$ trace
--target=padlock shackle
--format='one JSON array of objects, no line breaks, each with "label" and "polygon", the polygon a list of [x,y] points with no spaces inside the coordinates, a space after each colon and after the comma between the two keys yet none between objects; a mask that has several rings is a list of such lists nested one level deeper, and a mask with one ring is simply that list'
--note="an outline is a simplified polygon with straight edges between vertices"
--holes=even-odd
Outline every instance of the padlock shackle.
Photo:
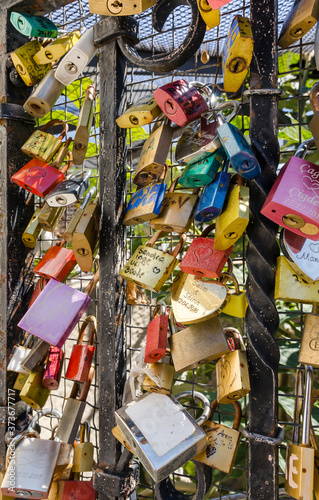
[{"label": "padlock shackle", "polygon": [[311,402],[313,379],[313,367],[309,365],[304,365],[305,369],[305,390],[303,410],[303,420],[301,441],[301,445],[309,446],[310,442],[311,413]]},{"label": "padlock shackle", "polygon": [[158,231],[157,231],[146,244],[146,246],[153,247],[154,245],[157,241],[161,235],[162,234],[164,234],[164,231],[160,231],[162,230]]},{"label": "padlock shackle", "polygon": [[95,98],[95,96],[96,90],[94,85],[92,84],[90,84],[87,88],[85,95],[85,100],[87,101],[89,100],[93,102]]},{"label": "padlock shackle", "polygon": [[87,316],[81,326],[77,342],[79,345],[83,344],[84,333],[85,333],[87,327],[90,327],[90,331],[89,336],[87,343],[87,345],[93,345],[95,339],[97,326],[97,322],[95,316],[91,315]]},{"label": "padlock shackle", "polygon": [[205,228],[200,237],[205,237],[214,229],[215,229],[216,224],[214,223],[210,225]]},{"label": "padlock shackle", "polygon": [[166,316],[166,309],[167,307],[164,301],[160,301],[162,302],[157,303],[156,307],[154,308],[153,315],[153,319],[157,317],[158,315],[162,315]]},{"label": "padlock shackle", "polygon": [[44,409],[37,411],[33,417],[29,427],[28,426],[28,430],[34,430],[35,427],[41,417],[46,416],[51,416],[60,419],[62,418],[62,413],[59,411],[53,408],[44,408]]},{"label": "padlock shackle", "polygon": [[10,453],[11,449],[14,451],[18,446],[21,442],[23,440],[28,437],[31,438],[40,438],[40,436],[38,432],[34,430],[28,430],[24,431],[13,438],[8,446],[6,454],[6,469],[7,469],[10,463],[11,459],[14,454]]},{"label": "padlock shackle", "polygon": [[245,179],[239,174],[237,173],[233,175],[230,180],[230,184],[235,184],[239,186],[244,186],[245,184]]},{"label": "padlock shackle", "polygon": [[86,437],[86,442],[90,442],[90,430],[91,428],[90,424],[88,420],[87,420],[83,423],[81,423],[80,439],[80,443],[84,443],[85,441],[85,435]]},{"label": "padlock shackle", "polygon": [[311,106],[314,113],[317,113],[315,112],[319,111],[319,82],[316,82],[313,86],[311,90],[309,95],[310,101]]},{"label": "padlock shackle", "polygon": [[297,370],[295,382],[294,393],[296,395],[294,407],[294,422],[295,424],[293,430],[293,444],[299,444],[300,424],[300,420],[303,401],[303,372],[300,364]]},{"label": "padlock shackle", "polygon": [[[65,165],[59,170],[63,173],[66,173],[69,168],[73,165],[73,154],[68,148],[65,152],[65,156],[63,157],[62,162],[64,161],[67,156],[69,159],[65,161],[66,165]],[[72,141],[72,138],[69,138],[63,147],[64,151],[67,148]]]},{"label": "padlock shackle", "polygon": [[[240,404],[236,401],[232,401],[231,403],[235,409],[235,416],[232,429],[233,428],[234,430],[238,430],[239,428],[242,416],[242,412]],[[217,408],[218,403],[216,398],[211,404],[210,407],[210,415],[209,420],[212,421],[213,416]]]},{"label": "padlock shackle", "polygon": [[184,398],[191,398],[200,400],[203,404],[204,405],[203,409],[203,413],[200,416],[196,421],[196,423],[200,426],[201,426],[208,420],[210,413],[210,403],[207,397],[205,396],[201,393],[197,391],[186,391],[174,396],[177,401]]},{"label": "padlock shackle", "polygon": [[48,122],[41,127],[39,129],[45,132],[55,124],[62,124],[63,126],[63,130],[59,137],[57,138],[60,139],[60,140],[64,138],[69,130],[69,126],[68,123],[62,120],[58,119],[53,119]]},{"label": "padlock shackle", "polygon": [[168,164],[165,162],[164,168],[158,180],[158,181],[154,182],[157,183],[159,181],[164,181],[167,174],[168,168]]},{"label": "padlock shackle", "polygon": [[227,122],[231,122],[233,119],[238,113],[240,109],[240,103],[237,101],[233,100],[225,102],[220,103],[219,102],[215,108],[211,97],[210,105],[211,109],[215,112],[225,110],[223,109],[233,108],[233,111],[225,118],[223,114],[218,112],[217,117],[217,122],[219,116],[220,120],[219,124],[221,124]]},{"label": "padlock shackle", "polygon": [[168,193],[173,193],[175,190],[179,180],[181,176],[182,175],[177,176],[171,183],[168,191]]},{"label": "padlock shackle", "polygon": [[296,151],[296,152],[294,155],[295,157],[304,159],[306,155],[306,154],[311,147],[315,146],[315,142],[313,138],[309,139],[300,144]]},{"label": "padlock shackle", "polygon": [[186,233],[182,233],[180,237],[179,241],[175,248],[174,248],[170,254],[171,255],[174,257],[178,257],[177,256],[183,248],[185,244],[187,238]]},{"label": "padlock shackle", "polygon": [[27,347],[29,346],[31,342],[34,337],[32,334],[29,334],[27,338],[25,340],[23,339],[24,340],[23,347]]},{"label": "padlock shackle", "polygon": [[88,380],[83,383],[82,389],[78,400],[82,402],[85,402],[87,398],[90,388],[92,382],[94,377],[95,369],[92,365],[89,372]]},{"label": "padlock shackle", "polygon": [[94,196],[96,192],[96,188],[94,186],[90,188],[84,198],[80,206],[80,209],[83,210],[85,209],[88,204]]},{"label": "padlock shackle", "polygon": [[228,327],[224,329],[224,332],[226,336],[232,338],[234,342],[235,349],[230,349],[233,350],[241,350],[243,347],[243,342],[242,337],[238,329],[232,327]]},{"label": "padlock shackle", "polygon": [[206,84],[202,82],[198,81],[192,81],[187,83],[191,86],[200,91],[202,91],[207,95],[210,97],[212,95],[213,89],[212,85],[209,83]]},{"label": "padlock shackle", "polygon": [[[219,279],[222,282],[220,283],[226,284],[230,279],[233,283],[235,288],[235,295],[240,295],[240,291],[238,282],[236,278],[229,270],[229,267],[227,272],[223,272],[220,274]],[[227,263],[229,266],[229,260],[231,261],[232,263],[231,259],[229,259],[228,258]]]},{"label": "padlock shackle", "polygon": [[90,295],[94,289],[97,284],[99,280],[99,269],[98,269],[86,287],[84,291],[87,295]]}]

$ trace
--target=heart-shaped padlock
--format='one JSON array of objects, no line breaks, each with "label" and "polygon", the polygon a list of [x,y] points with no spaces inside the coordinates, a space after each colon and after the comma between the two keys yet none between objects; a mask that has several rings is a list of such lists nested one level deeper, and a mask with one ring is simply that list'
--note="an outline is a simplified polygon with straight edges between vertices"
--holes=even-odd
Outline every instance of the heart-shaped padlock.
[{"label": "heart-shaped padlock", "polygon": [[280,236],[280,240],[281,248],[286,258],[288,259],[291,266],[306,282],[311,283],[319,279],[319,241],[315,241],[305,238],[286,229],[282,229]]},{"label": "heart-shaped padlock", "polygon": [[204,321],[219,314],[228,301],[228,290],[226,286],[217,280],[203,281],[192,275],[180,272],[174,280],[172,287],[171,299],[173,311],[177,322],[184,324],[190,324]]}]

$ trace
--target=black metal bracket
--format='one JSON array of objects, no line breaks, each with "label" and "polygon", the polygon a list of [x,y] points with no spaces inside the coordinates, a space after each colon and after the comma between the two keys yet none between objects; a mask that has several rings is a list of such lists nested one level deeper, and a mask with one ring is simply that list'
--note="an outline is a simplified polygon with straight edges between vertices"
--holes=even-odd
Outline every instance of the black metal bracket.
[{"label": "black metal bracket", "polygon": [[35,126],[37,121],[30,115],[24,111],[23,106],[17,104],[11,103],[0,103],[0,119],[14,120],[26,123]]},{"label": "black metal bracket", "polygon": [[133,462],[130,466],[127,471],[120,472],[111,470],[96,468],[93,471],[93,483],[94,487],[98,492],[111,497],[122,497],[127,498],[133,493],[139,481],[139,465],[137,462]]},{"label": "black metal bracket", "polygon": [[93,32],[93,39],[95,45],[100,45],[103,43],[109,42],[121,37],[123,37],[126,42],[132,45],[139,43],[139,24],[133,17],[127,16],[121,17],[104,17],[101,21],[94,25]]}]

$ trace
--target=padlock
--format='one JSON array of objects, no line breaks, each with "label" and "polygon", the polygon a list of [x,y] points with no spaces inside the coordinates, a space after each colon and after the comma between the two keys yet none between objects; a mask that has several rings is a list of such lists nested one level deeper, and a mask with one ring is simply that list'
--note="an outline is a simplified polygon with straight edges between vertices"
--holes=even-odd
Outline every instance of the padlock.
[{"label": "padlock", "polygon": [[[229,300],[223,309],[223,313],[234,317],[241,318],[245,318],[246,312],[248,305],[246,297],[245,290],[240,290],[238,282],[234,275],[228,272],[222,272],[221,278],[225,284],[229,279],[233,282],[233,287],[228,286],[229,294]],[[224,279],[225,276],[226,282]]]},{"label": "padlock", "polygon": [[216,176],[218,171],[222,166],[226,158],[226,154],[223,148],[220,148],[208,156],[204,156],[195,163],[187,164],[180,178],[179,182],[182,186],[186,188],[197,187],[203,187],[213,182]]},{"label": "padlock", "polygon": [[249,188],[243,185],[243,181],[242,177],[238,176],[238,185],[232,187],[226,199],[222,211],[216,220],[216,224],[214,245],[214,249],[224,251],[231,247],[243,234],[249,222]]},{"label": "padlock", "polygon": [[298,359],[299,363],[305,364],[317,367],[319,366],[318,356],[319,346],[319,306],[313,306],[312,313],[306,313],[303,328],[300,347]]},{"label": "padlock", "polygon": [[252,32],[250,23],[248,18],[236,15],[233,20],[223,47],[222,60],[223,80],[225,92],[230,92],[235,93],[239,90],[247,75],[252,58],[254,45]]},{"label": "padlock", "polygon": [[64,85],[67,86],[74,82],[96,54],[98,49],[94,44],[93,35],[93,25],[81,37],[74,47],[71,48],[59,63],[55,73],[55,78]]},{"label": "padlock", "polygon": [[219,8],[231,2],[233,0],[209,0],[209,3],[214,10]]},{"label": "padlock", "polygon": [[156,218],[152,219],[149,224],[153,229],[168,232],[176,232],[180,234],[188,231],[192,222],[193,215],[198,201],[198,194],[199,188],[194,188],[193,193],[175,192],[176,187],[179,181],[179,177],[176,177],[172,182],[169,189],[165,194],[159,214]]},{"label": "padlock", "polygon": [[139,0],[132,2],[129,0],[122,1],[116,0],[89,0],[89,7],[91,12],[97,14],[109,16],[125,16],[130,15],[139,14],[143,12],[147,9],[155,4],[157,0]]},{"label": "padlock", "polygon": [[29,374],[30,370],[26,369],[23,365],[24,361],[32,349],[28,348],[33,338],[30,334],[24,341],[23,345],[19,345],[15,346],[12,352],[12,355],[7,366],[7,371],[11,371],[19,373]]},{"label": "padlock", "polygon": [[37,65],[34,60],[33,57],[38,51],[42,49],[42,46],[38,40],[33,40],[20,47],[10,54],[13,63],[18,73],[24,82],[28,86],[32,86],[38,83],[51,69],[51,64]]},{"label": "padlock", "polygon": [[19,395],[21,399],[35,410],[39,410],[43,408],[49,396],[51,391],[42,385],[42,381],[45,370],[43,365],[34,368],[30,373],[26,382],[21,391]]},{"label": "padlock", "polygon": [[99,230],[100,208],[96,197],[95,200],[87,205],[79,221],[73,234],[72,243],[73,252],[77,263],[83,272],[90,272],[92,268],[94,256],[94,252],[99,242]]},{"label": "padlock", "polygon": [[33,345],[30,352],[26,358],[25,359],[22,366],[30,371],[32,371],[38,364],[42,362],[47,355],[48,350],[50,346],[50,344],[40,339],[36,339],[36,340]]},{"label": "padlock", "polygon": [[24,110],[31,115],[37,118],[43,118],[52,109],[58,98],[61,94],[65,88],[65,86],[55,78],[55,70],[50,70],[39,83],[25,102],[23,106]]},{"label": "padlock", "polygon": [[133,179],[133,183],[142,187],[146,186],[152,182],[156,182],[160,177],[165,169],[166,162],[173,135],[173,128],[164,123],[152,131],[148,139],[144,142],[137,168]]},{"label": "padlock", "polygon": [[172,385],[173,385],[175,370],[173,364],[172,358],[169,350],[167,350],[165,355],[161,359],[157,361],[152,363],[148,363],[145,372],[145,376],[142,385],[142,390],[149,392],[154,392],[164,394],[170,394],[172,390]]},{"label": "padlock", "polygon": [[134,452],[130,446],[128,444],[122,432],[117,425],[112,429],[112,433],[115,438],[126,448],[133,454],[134,454]]},{"label": "padlock", "polygon": [[52,42],[44,47],[40,50],[34,56],[34,60],[38,65],[45,64],[50,64],[56,61],[63,56],[77,43],[81,35],[79,31],[74,31],[70,33],[62,36]]},{"label": "padlock", "polygon": [[[154,97],[159,107],[168,118],[177,125],[181,127],[200,117],[200,115],[208,111],[208,106],[201,92],[196,88],[197,82],[188,83],[187,81],[181,79],[164,85],[155,90]],[[204,88],[201,85],[200,88]]]},{"label": "padlock", "polygon": [[[204,449],[206,445],[206,436],[200,426],[205,423],[209,414],[209,401],[202,393],[188,391],[176,396],[154,393],[143,395],[115,411],[116,422],[123,434],[125,439],[152,478],[157,482],[162,480],[179,467]],[[204,412],[196,422],[192,417],[177,400],[183,397],[193,396],[204,403]]]},{"label": "padlock", "polygon": [[[232,250],[232,246],[225,251],[215,250],[214,247],[214,238],[207,238],[208,234],[215,228],[215,223],[205,228],[200,237],[194,238],[180,264],[180,270],[186,273],[202,277],[213,278],[219,278],[227,262]],[[231,272],[232,268],[231,260],[228,264],[228,271]]]},{"label": "padlock", "polygon": [[83,162],[87,151],[91,129],[93,118],[93,105],[95,97],[95,89],[94,85],[89,85],[87,88],[83,105],[82,105],[78,121],[74,139],[73,152],[73,159],[75,165],[81,165]]},{"label": "padlock", "polygon": [[283,254],[288,260],[290,265],[303,280],[309,283],[319,280],[319,273],[318,266],[319,260],[318,256],[319,248],[319,242],[315,242],[309,239],[296,234],[283,228],[280,234],[280,244]]},{"label": "padlock", "polygon": [[[250,180],[256,178],[261,172],[260,166],[249,145],[241,131],[236,127],[230,123],[227,123],[222,113],[218,113],[217,116],[218,125],[217,129],[217,133],[224,148],[233,168],[243,177]],[[219,105],[217,109],[223,109],[229,107],[231,101]]]},{"label": "padlock", "polygon": [[288,47],[297,41],[302,37],[317,23],[319,16],[319,3],[315,0],[296,0],[294,3],[283,24],[278,41],[279,46],[284,49]]},{"label": "padlock", "polygon": [[151,183],[144,187],[142,187],[132,194],[122,223],[127,226],[130,225],[135,225],[149,221],[155,218],[159,215],[167,186],[164,181],[167,171],[167,166],[163,171],[158,181],[158,182]]},{"label": "padlock", "polygon": [[65,178],[63,170],[60,170],[53,166],[37,159],[33,159],[11,177],[11,180],[28,191],[42,198],[51,192],[53,188],[61,182]]},{"label": "padlock", "polygon": [[38,219],[39,224],[41,228],[45,230],[53,233],[55,229],[65,213],[66,207],[51,207],[45,202],[39,214]]},{"label": "padlock", "polygon": [[38,238],[39,237],[42,230],[42,228],[40,225],[38,218],[41,211],[41,208],[37,208],[34,213],[22,235],[22,241],[25,246],[29,248],[34,248]]},{"label": "padlock", "polygon": [[[44,162],[49,163],[62,146],[62,140],[65,136],[68,130],[68,124],[60,119],[55,119],[48,122],[39,129],[33,132],[33,133],[21,148],[21,151],[31,157]],[[62,132],[58,138],[54,137],[53,135],[46,132],[48,129],[57,124],[61,124],[63,128]]]},{"label": "padlock", "polygon": [[275,285],[274,298],[291,302],[310,303],[319,304],[319,282],[307,283],[298,275],[290,265],[288,260],[283,256],[279,256],[277,259],[277,267],[275,281]]},{"label": "padlock", "polygon": [[172,285],[171,296],[172,307],[176,321],[185,324],[199,323],[207,320],[219,314],[227,303],[229,299],[228,288],[218,280],[202,281],[193,275],[180,272],[175,278]]},{"label": "padlock", "polygon": [[83,293],[52,278],[38,297],[27,311],[18,324],[19,327],[39,337],[46,342],[61,348],[77,323],[87,308],[91,301],[89,295],[96,285],[99,279],[99,272],[97,271],[85,289]]},{"label": "padlock", "polygon": [[299,235],[316,241],[319,240],[319,206],[317,194],[317,190],[319,171],[319,166],[304,159],[307,150],[315,144],[312,138],[299,145],[295,155],[282,167],[267,197],[261,210],[262,214],[281,226]]},{"label": "padlock", "polygon": [[240,347],[223,356],[217,361],[216,366],[217,402],[223,404],[227,404],[246,396],[250,391],[250,383],[247,358],[247,354],[244,348],[243,342],[238,330],[234,328],[227,328],[225,332],[229,333],[240,341]]},{"label": "padlock", "polygon": [[166,311],[166,306],[164,302],[163,302],[154,309],[153,318],[149,324],[147,328],[144,361],[146,363],[154,363],[158,361],[165,355],[167,342],[168,318]]},{"label": "padlock", "polygon": [[83,201],[80,206],[76,211],[63,234],[63,238],[69,243],[73,242],[72,241],[74,232],[83,214],[85,209],[95,194],[96,193],[96,189],[95,187],[91,187],[86,194]]},{"label": "padlock", "polygon": [[90,425],[88,421],[84,422],[86,423],[81,424],[80,443],[77,443],[74,450],[73,463],[72,472],[87,472],[92,471],[94,462],[93,459],[94,448],[92,443],[90,441]]},{"label": "padlock", "polygon": [[89,186],[89,181],[91,173],[90,170],[84,170],[84,172],[77,172],[72,175],[64,180],[52,190],[49,194],[45,199],[48,205],[52,207],[57,207],[66,206],[76,202],[82,197]]},{"label": "padlock", "polygon": [[10,21],[15,28],[21,33],[26,36],[30,37],[51,38],[56,38],[58,35],[58,29],[51,19],[47,17],[39,16],[35,16],[25,13],[11,12]]},{"label": "padlock", "polygon": [[227,172],[230,163],[227,158],[221,172],[218,173],[214,181],[210,184],[204,187],[198,204],[195,212],[194,219],[199,222],[209,222],[216,218],[222,211],[225,201],[231,177],[231,174]]},{"label": "padlock", "polygon": [[123,114],[119,116],[116,120],[117,125],[121,128],[129,128],[140,127],[150,123],[161,114],[161,111],[155,100],[153,96],[145,96],[140,99],[134,104],[127,109]]},{"label": "padlock", "polygon": [[64,442],[69,444],[73,444],[85,409],[87,396],[94,376],[94,367],[91,367],[87,381],[84,382],[78,399],[76,399],[78,391],[78,382],[74,383],[70,396],[67,400],[64,409],[62,417],[60,421],[55,435]]},{"label": "padlock", "polygon": [[28,378],[29,374],[27,373],[18,373],[17,377],[13,386],[13,389],[19,391],[21,391],[23,388]]},{"label": "padlock", "polygon": [[217,399],[215,399],[211,405],[211,415],[207,422],[204,424],[203,429],[206,433],[207,439],[207,448],[194,458],[195,459],[227,474],[231,474],[234,464],[240,440],[241,433],[238,430],[241,422],[242,414],[241,408],[238,402],[231,402],[235,409],[235,416],[232,429],[226,426],[215,422],[212,419],[217,407]]},{"label": "padlock", "polygon": [[140,245],[119,273],[123,278],[151,291],[158,292],[178,264],[177,254],[181,251],[186,240],[186,235],[182,233],[179,242],[172,252],[166,252],[153,248],[153,246],[163,232],[159,231],[152,236],[152,237],[146,245]]},{"label": "padlock", "polygon": [[214,317],[202,322],[193,324],[185,329],[177,331],[173,321],[171,321],[172,328],[174,333],[169,337],[169,341],[174,367],[177,373],[194,369],[203,364],[207,363],[220,357],[229,352],[229,348],[225,334],[218,318]]},{"label": "padlock", "polygon": [[301,498],[308,499],[313,499],[314,479],[314,469],[315,451],[310,445],[311,402],[312,386],[312,374],[313,368],[309,366],[305,365],[305,391],[303,405],[302,434],[300,446],[299,441],[299,433],[301,408],[302,402],[298,388],[300,385],[298,382],[298,371],[296,377],[297,398],[295,400],[294,423],[293,441],[287,445],[285,480],[285,490],[289,495],[297,500]]},{"label": "padlock", "polygon": [[214,10],[212,8],[208,1],[209,0],[197,0],[197,2],[198,8],[203,19],[206,25],[206,29],[207,31],[219,25],[220,23],[220,13],[218,8]]},{"label": "padlock", "polygon": [[71,162],[74,163],[73,160],[73,153],[69,150],[69,146],[72,141],[72,138],[68,138],[66,142],[64,142],[56,155],[53,160],[50,161],[51,165],[59,169],[61,168],[63,163],[65,160],[66,156],[70,157],[69,158],[69,167],[71,166]]},{"label": "padlock", "polygon": [[65,240],[61,240],[60,244],[50,247],[44,256],[34,268],[33,272],[38,275],[45,278],[49,279],[53,278],[59,281],[63,282],[74,268],[76,264],[76,261],[74,255],[73,250],[63,247],[64,241]]},{"label": "padlock", "polygon": [[57,500],[95,500],[97,497],[97,492],[93,486],[93,480],[84,480],[72,479],[74,480],[59,481],[59,487]]},{"label": "padlock", "polygon": [[[94,341],[95,342],[97,324],[95,316],[87,316],[81,326],[79,335],[77,341],[73,346],[65,376],[68,379],[79,382],[85,382],[88,378],[89,372],[91,367],[95,349]],[[87,328],[89,328],[89,337],[86,344],[83,343],[85,333]]]},{"label": "padlock", "polygon": [[43,386],[50,390],[58,390],[62,372],[64,357],[64,353],[61,349],[57,347],[51,346],[48,351],[44,374],[43,376],[42,383]]}]

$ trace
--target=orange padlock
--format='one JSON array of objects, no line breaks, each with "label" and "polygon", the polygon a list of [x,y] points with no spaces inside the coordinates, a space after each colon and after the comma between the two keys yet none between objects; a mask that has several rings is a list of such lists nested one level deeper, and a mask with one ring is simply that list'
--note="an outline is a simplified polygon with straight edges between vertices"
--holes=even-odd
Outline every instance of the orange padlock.
[{"label": "orange padlock", "polygon": [[[162,304],[157,306],[154,311],[154,318],[148,326],[147,330],[145,352],[144,359],[145,363],[154,363],[158,361],[165,355],[167,343],[168,317],[166,314],[166,306],[164,302]],[[159,313],[161,308],[161,315]]]},{"label": "orange padlock", "polygon": [[[96,318],[93,316],[87,316],[81,327],[77,343],[73,347],[65,377],[68,379],[80,382],[84,382],[88,380],[89,373],[91,366],[95,349],[94,343],[96,332]],[[90,326],[90,332],[87,346],[83,344],[83,340],[85,331],[88,326]]]},{"label": "orange padlock", "polygon": [[50,279],[53,278],[59,281],[63,282],[74,268],[76,264],[76,260],[74,256],[73,250],[62,247],[65,242],[66,241],[62,240],[59,244],[51,247],[44,256],[34,269],[34,272],[42,277]]}]

